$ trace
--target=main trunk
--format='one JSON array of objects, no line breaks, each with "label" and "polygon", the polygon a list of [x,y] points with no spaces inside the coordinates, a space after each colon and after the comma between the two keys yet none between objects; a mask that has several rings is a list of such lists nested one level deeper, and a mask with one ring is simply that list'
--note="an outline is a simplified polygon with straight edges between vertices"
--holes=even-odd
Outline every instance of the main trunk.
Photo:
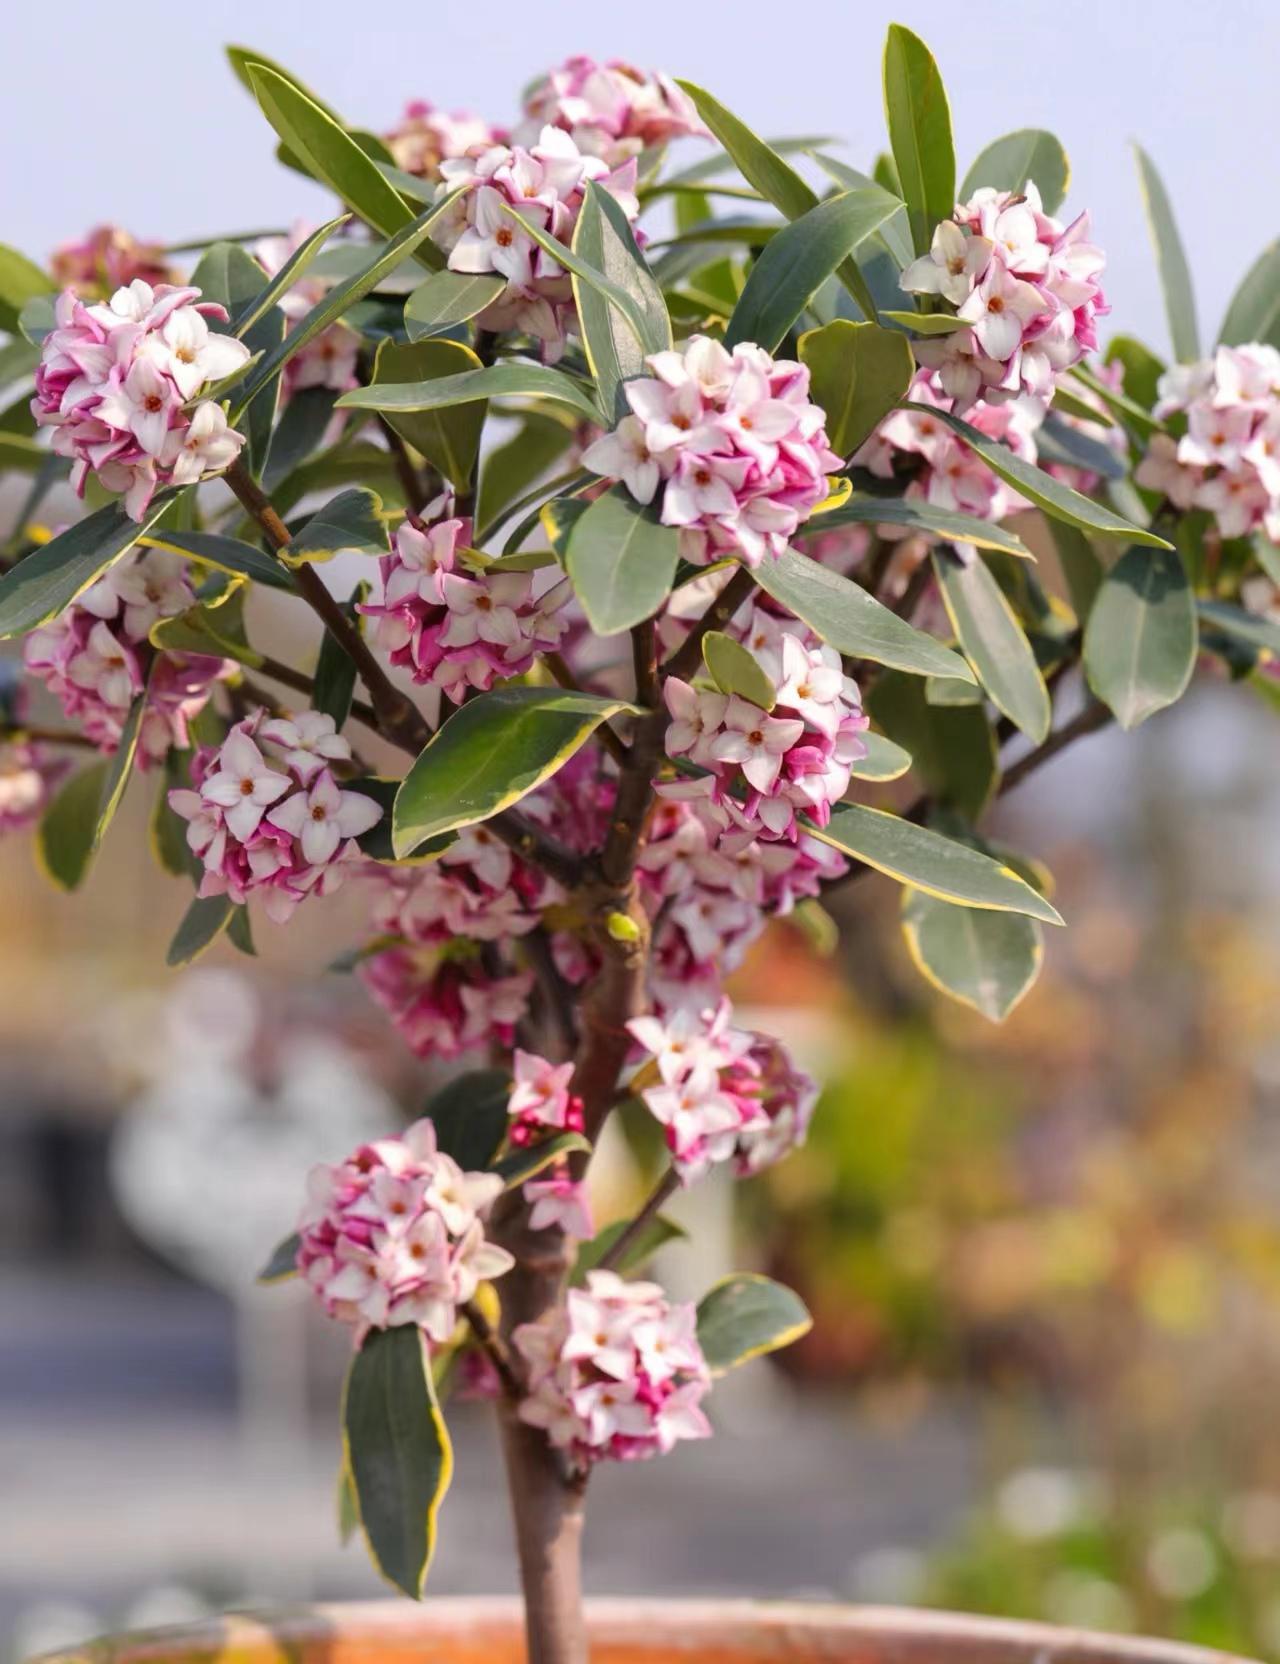
[{"label": "main trunk", "polygon": [[504,1405],[501,1418],[504,1455],[513,1511],[525,1607],[525,1626],[529,1664],[587,1664],[588,1651],[582,1603],[581,1558],[584,1499],[581,1493],[566,1486],[556,1457],[542,1432],[520,1423],[511,1407]]}]

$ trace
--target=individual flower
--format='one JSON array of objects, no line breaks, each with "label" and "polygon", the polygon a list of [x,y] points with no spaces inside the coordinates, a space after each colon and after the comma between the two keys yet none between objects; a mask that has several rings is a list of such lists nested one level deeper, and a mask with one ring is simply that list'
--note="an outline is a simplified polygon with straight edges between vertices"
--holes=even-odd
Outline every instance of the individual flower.
[{"label": "individual flower", "polygon": [[498,1175],[464,1172],[452,1158],[438,1149],[433,1124],[424,1118],[401,1135],[362,1146],[342,1163],[313,1167],[307,1182],[307,1202],[299,1226],[298,1269],[330,1316],[355,1326],[358,1339],[370,1330],[416,1324],[435,1345],[447,1345],[457,1327],[459,1308],[474,1297],[481,1283],[503,1274],[515,1263],[509,1253],[486,1238],[483,1220],[503,1186]]},{"label": "individual flower", "polygon": [[[192,766],[192,787],[171,790],[168,803],[188,825],[188,845],[204,867],[198,893],[201,897],[226,895],[238,905],[261,892],[267,916],[277,923],[286,922],[302,899],[335,891],[359,854],[356,839],[382,819],[382,807],[362,793],[340,789],[328,764],[315,769],[313,753],[304,750],[301,768],[290,760],[298,749],[267,735],[260,710],[234,726],[216,752],[198,754]],[[325,746],[331,761],[350,760],[350,746],[333,736]],[[317,730],[304,712],[289,726]]]},{"label": "individual flower", "polygon": [[199,288],[147,283],[139,277],[114,292],[109,303],[86,304],[71,287],[63,291],[55,305],[55,326],[42,343],[32,410],[39,425],[51,428],[54,453],[72,460],[72,482],[82,496],[91,471],[110,492],[122,494],[128,514],[142,520],[157,488],[186,484],[224,469],[236,458],[245,438],[227,427],[224,412],[210,401],[196,402],[201,390],[245,366],[249,348],[232,336],[208,330],[208,318],[227,322],[226,308],[201,300]]},{"label": "individual flower", "polygon": [[122,228],[108,224],[93,228],[79,243],[67,242],[54,251],[50,264],[50,273],[57,288],[73,288],[83,301],[105,299],[121,287],[139,279],[151,285],[172,284],[178,278],[160,245],[140,241]]},{"label": "individual flower", "polygon": [[652,378],[634,378],[624,385],[632,415],[585,450],[582,463],[595,473],[622,480],[639,502],[660,497],[662,522],[682,529],[682,550],[688,559],[704,565],[731,553],[753,568],[767,557],[780,555],[801,525],[828,494],[827,472],[843,465],[826,441],[823,411],[808,399],[809,372],[802,364],[773,358],[757,346],[742,342],[730,352],[709,337],[693,336],[680,348],[649,356]]},{"label": "individual flower", "polygon": [[507,287],[475,319],[481,329],[529,334],[541,342],[544,360],[553,361],[563,353],[567,333],[575,318],[570,273],[511,216],[513,208],[531,224],[566,246],[570,246],[588,180],[611,193],[630,221],[638,215],[635,161],[612,169],[596,156],[582,153],[568,133],[547,125],[530,147],[496,145],[479,155],[446,160],[439,165],[443,191],[464,191],[436,235],[453,271],[503,276]]},{"label": "individual flower", "polygon": [[574,1068],[572,1061],[555,1066],[543,1058],[517,1048],[514,1055],[514,1081],[508,1104],[511,1125],[509,1136],[512,1144],[519,1146],[538,1141],[548,1132],[566,1131],[583,1132],[583,1101],[570,1091]]},{"label": "individual flower", "polygon": [[54,792],[69,767],[66,761],[51,754],[47,745],[19,738],[0,740],[0,835],[30,828],[41,820]]},{"label": "individual flower", "polygon": [[517,1412],[522,1420],[545,1431],[550,1442],[583,1469],[602,1459],[638,1460],[670,1451],[679,1440],[709,1437],[711,1429],[701,1405],[712,1381],[697,1338],[694,1306],[670,1303],[659,1286],[646,1282],[627,1282],[611,1271],[589,1271],[585,1288],[571,1288],[564,1301],[535,1322],[517,1327],[512,1341],[527,1366],[528,1391]]},{"label": "individual flower", "polygon": [[405,172],[429,181],[439,179],[441,162],[467,157],[476,157],[495,146],[506,144],[508,135],[502,130],[495,128],[479,117],[465,112],[444,112],[425,99],[408,101],[398,125],[383,136],[396,166]]},{"label": "individual flower", "polygon": [[532,1231],[555,1229],[577,1240],[590,1239],[594,1234],[594,1224],[585,1181],[573,1180],[566,1165],[562,1163],[548,1175],[528,1181],[523,1187],[522,1195],[530,1207],[529,1226]]},{"label": "individual flower", "polygon": [[526,127],[518,137],[549,124],[570,134],[581,151],[602,157],[611,167],[652,147],[683,136],[709,137],[689,96],[665,74],[644,72],[618,59],[600,63],[585,54],[574,55],[533,84],[524,95]]}]

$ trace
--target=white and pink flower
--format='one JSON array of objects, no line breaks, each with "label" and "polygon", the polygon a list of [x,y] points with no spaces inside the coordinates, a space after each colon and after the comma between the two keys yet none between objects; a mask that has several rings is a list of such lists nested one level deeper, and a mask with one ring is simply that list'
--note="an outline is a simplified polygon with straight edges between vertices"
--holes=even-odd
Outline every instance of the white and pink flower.
[{"label": "white and pink flower", "polygon": [[581,151],[600,157],[613,166],[648,149],[684,136],[710,137],[688,95],[665,74],[642,71],[618,59],[599,62],[585,54],[574,55],[529,88],[523,101],[527,124],[516,136],[521,140],[549,124],[570,134]]},{"label": "white and pink flower", "polygon": [[417,99],[407,102],[398,125],[383,135],[395,165],[405,172],[428,181],[438,180],[442,162],[465,157],[477,157],[497,145],[505,145],[509,137],[506,132],[467,112],[445,112],[426,100]]}]

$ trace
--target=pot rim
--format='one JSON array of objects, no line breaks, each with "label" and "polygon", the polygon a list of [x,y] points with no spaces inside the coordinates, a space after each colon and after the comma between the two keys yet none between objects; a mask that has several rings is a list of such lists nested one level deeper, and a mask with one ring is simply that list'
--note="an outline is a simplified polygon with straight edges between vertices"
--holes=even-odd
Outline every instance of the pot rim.
[{"label": "pot rim", "polygon": [[[732,1642],[734,1633],[815,1629],[831,1639],[880,1635],[904,1640],[949,1639],[989,1645],[1011,1664],[1016,1657],[1045,1664],[1062,1655],[1075,1664],[1257,1664],[1239,1655],[1177,1641],[1107,1633],[1026,1620],[981,1616],[941,1610],[788,1600],[602,1596],[585,1601],[589,1627],[596,1639],[652,1638],[657,1626],[675,1625],[683,1637]],[[160,1664],[179,1645],[186,1664],[226,1652],[229,1622],[235,1625],[240,1642],[251,1645],[254,1631],[295,1644],[340,1630],[369,1637],[401,1635],[429,1624],[442,1630],[488,1628],[508,1630],[523,1623],[523,1605],[519,1596],[428,1596],[418,1605],[402,1600],[370,1600],[235,1610],[190,1624],[134,1631],[43,1656],[41,1664]]]}]

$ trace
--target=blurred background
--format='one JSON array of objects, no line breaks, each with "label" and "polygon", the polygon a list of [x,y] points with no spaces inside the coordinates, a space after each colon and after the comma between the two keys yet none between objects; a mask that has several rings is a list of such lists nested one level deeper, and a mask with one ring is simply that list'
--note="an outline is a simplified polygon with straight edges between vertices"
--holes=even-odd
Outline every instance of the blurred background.
[{"label": "blurred background", "polygon": [[[870,879],[841,898],[838,955],[786,923],[772,928],[732,990],[752,1024],[783,1034],[827,1084],[808,1149],[748,1186],[700,1186],[684,1216],[695,1240],[661,1274],[689,1294],[744,1256],[799,1287],[818,1320],[805,1343],[716,1393],[720,1437],[649,1465],[598,1476],[587,1557],[593,1590],[734,1593],[922,1602],[1185,1637],[1263,1654],[1280,1650],[1280,1451],[1274,1409],[1280,1366],[1280,876],[1276,719],[1250,688],[1205,683],[1133,737],[1095,736],[1003,801],[991,833],[1050,865],[1070,930],[1051,933],[1041,981],[1001,1029],[931,993],[906,957],[895,886]],[[254,1289],[253,1272],[296,1215],[305,1167],[418,1110],[434,1080],[406,1054],[351,978],[321,970],[360,934],[360,897],[347,892],[279,932],[262,923],[254,962],[221,945],[196,968],[166,974],[163,953],[188,895],[157,872],[145,846],[149,790],[136,786],[83,895],[54,893],[23,839],[0,842],[0,1657],[231,1604],[379,1594],[360,1548],[341,1548],[334,1514],[337,1394],[347,1342],[315,1318],[298,1288]],[[961,161],[998,133],[1032,122],[1058,130],[1077,166],[1070,202],[1093,207],[1118,328],[1167,346],[1125,138],[1139,136],[1160,164],[1192,246],[1203,324],[1212,329],[1241,271],[1273,234],[1280,169],[1269,86],[1280,38],[1275,7],[1235,0],[1231,34],[1192,4],[1021,8],[997,19],[915,0],[873,17],[814,0],[792,51],[772,39],[776,16],[656,0],[630,15],[564,0],[548,13],[503,3],[433,14],[390,0],[359,19],[316,3],[181,13],[137,3],[124,24],[76,3],[7,19],[12,80],[0,113],[0,152],[12,162],[0,235],[37,258],[106,218],[159,238],[281,225],[319,208],[320,196],[272,161],[272,142],[216,51],[236,37],[279,57],[356,120],[386,127],[410,95],[503,116],[526,78],[575,49],[629,56],[696,76],[763,129],[840,133],[865,160],[879,143],[878,48],[890,14],[926,35],[952,91]],[[513,1587],[503,1495],[486,1413],[463,1407],[454,1418],[459,1461],[432,1587],[441,1594]],[[632,1201],[643,1183],[636,1157],[618,1140],[602,1173],[601,1213]],[[253,634],[267,651],[301,662],[286,619],[263,614]]]}]

